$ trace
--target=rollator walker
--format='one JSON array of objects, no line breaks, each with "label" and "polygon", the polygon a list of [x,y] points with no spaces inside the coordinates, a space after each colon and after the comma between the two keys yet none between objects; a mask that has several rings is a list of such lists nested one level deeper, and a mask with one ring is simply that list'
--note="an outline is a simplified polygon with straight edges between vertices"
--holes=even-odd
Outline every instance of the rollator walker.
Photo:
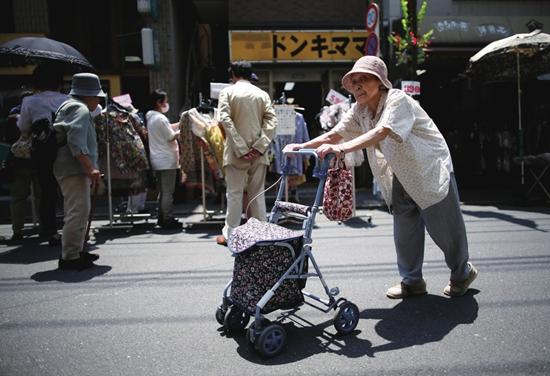
[{"label": "rollator walker", "polygon": [[[359,321],[359,311],[356,305],[344,298],[338,298],[339,287],[329,287],[323,277],[312,251],[312,232],[317,214],[321,208],[324,188],[330,162],[336,155],[330,154],[321,161],[314,149],[304,149],[285,153],[285,160],[294,155],[314,156],[315,164],[313,176],[319,180],[313,205],[309,206],[283,201],[288,171],[288,163],[283,169],[275,203],[270,213],[268,222],[262,222],[252,218],[245,224],[236,228],[228,240],[228,246],[235,256],[235,264],[232,278],[224,288],[221,305],[217,308],[215,317],[219,324],[228,332],[244,331],[251,317],[255,318],[245,333],[247,340],[259,354],[265,357],[274,357],[282,351],[286,343],[286,332],[279,323],[269,321],[263,315],[279,309],[295,309],[304,303],[325,313],[335,310],[333,325],[339,334],[348,334],[354,331]],[[304,290],[307,278],[318,277],[326,295],[324,299]],[[302,221],[302,231],[293,231],[277,224],[282,218],[290,218]],[[309,272],[309,261],[315,270]]]}]

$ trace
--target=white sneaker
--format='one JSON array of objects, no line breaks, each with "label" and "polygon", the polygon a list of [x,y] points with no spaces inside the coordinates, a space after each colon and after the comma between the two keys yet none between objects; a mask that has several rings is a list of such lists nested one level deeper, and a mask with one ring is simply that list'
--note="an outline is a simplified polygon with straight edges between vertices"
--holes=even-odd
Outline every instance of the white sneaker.
[{"label": "white sneaker", "polygon": [[421,281],[413,285],[409,285],[402,282],[399,284],[388,289],[386,293],[387,297],[394,299],[400,299],[419,295],[423,295],[427,293],[426,284],[425,280],[423,278]]},{"label": "white sneaker", "polygon": [[468,261],[468,265],[470,269],[468,276],[465,281],[449,281],[449,283],[444,289],[444,294],[449,296],[456,297],[463,296],[467,292],[469,287],[476,278],[478,274],[478,270]]}]

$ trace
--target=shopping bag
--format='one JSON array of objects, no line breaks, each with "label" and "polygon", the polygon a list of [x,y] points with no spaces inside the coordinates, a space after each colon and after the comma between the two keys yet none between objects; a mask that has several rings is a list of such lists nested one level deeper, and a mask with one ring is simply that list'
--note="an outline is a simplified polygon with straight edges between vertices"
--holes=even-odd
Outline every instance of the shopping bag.
[{"label": "shopping bag", "polygon": [[31,159],[31,154],[32,140],[30,136],[26,134],[22,134],[17,141],[14,142],[11,147],[11,152],[15,158],[26,159]]},{"label": "shopping bag", "polygon": [[352,174],[350,170],[346,168],[344,161],[338,158],[333,167],[329,168],[327,172],[327,178],[325,183],[323,199],[323,212],[327,218],[332,221],[345,221],[351,218],[353,211],[353,189]]}]

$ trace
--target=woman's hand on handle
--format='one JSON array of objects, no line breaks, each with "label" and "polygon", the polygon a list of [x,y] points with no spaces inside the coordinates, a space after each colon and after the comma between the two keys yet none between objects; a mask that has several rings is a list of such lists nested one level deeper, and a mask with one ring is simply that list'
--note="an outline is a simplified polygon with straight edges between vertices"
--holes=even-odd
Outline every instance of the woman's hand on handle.
[{"label": "woman's hand on handle", "polygon": [[324,159],[324,158],[327,154],[334,153],[338,156],[342,153],[341,146],[339,145],[327,144],[323,144],[316,148],[316,152],[320,159]]}]

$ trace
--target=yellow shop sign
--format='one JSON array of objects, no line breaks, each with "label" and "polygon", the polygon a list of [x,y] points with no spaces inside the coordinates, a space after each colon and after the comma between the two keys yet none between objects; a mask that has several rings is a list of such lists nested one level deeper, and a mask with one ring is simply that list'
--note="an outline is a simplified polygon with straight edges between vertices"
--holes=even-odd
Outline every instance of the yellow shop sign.
[{"label": "yellow shop sign", "polygon": [[231,60],[245,60],[253,62],[301,62],[305,61],[314,62],[355,61],[365,54],[365,44],[370,33],[366,31],[345,30],[329,31],[294,31],[290,30],[278,31],[237,31],[231,30],[229,34]]}]

